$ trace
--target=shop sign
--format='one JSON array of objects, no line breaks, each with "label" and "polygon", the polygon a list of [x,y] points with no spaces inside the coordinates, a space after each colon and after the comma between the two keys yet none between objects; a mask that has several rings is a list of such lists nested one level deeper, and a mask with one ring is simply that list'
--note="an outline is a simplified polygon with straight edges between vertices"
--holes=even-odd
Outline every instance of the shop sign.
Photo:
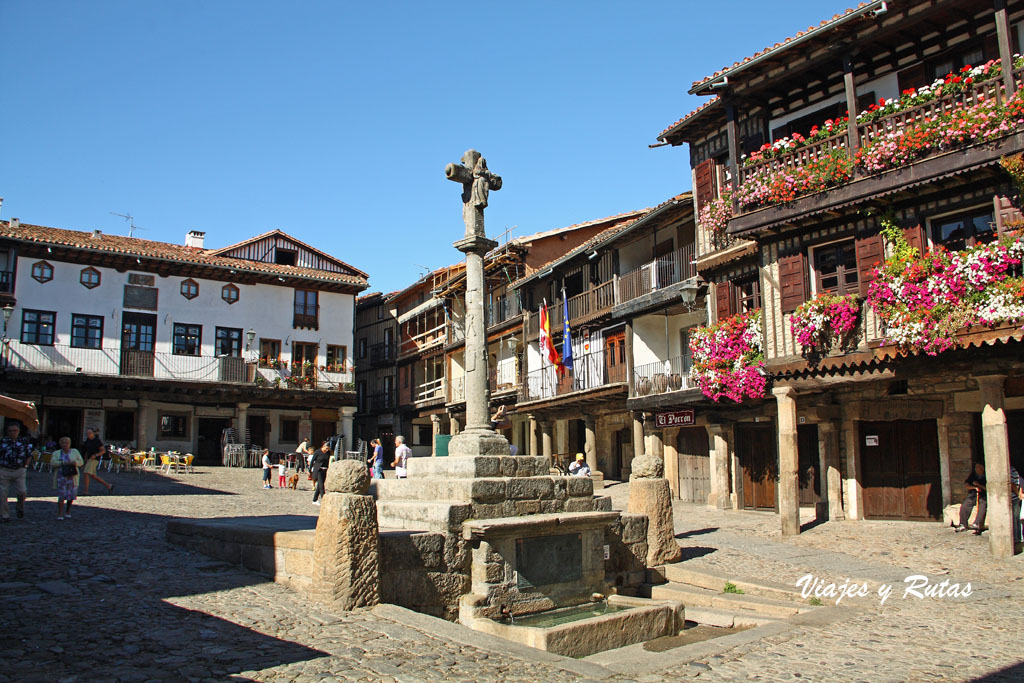
[{"label": "shop sign", "polygon": [[690,426],[695,424],[695,416],[693,408],[683,410],[656,414],[656,427],[660,428],[684,426]]},{"label": "shop sign", "polygon": [[83,408],[102,408],[102,399],[91,399],[63,397],[45,397],[45,406],[60,407]]}]

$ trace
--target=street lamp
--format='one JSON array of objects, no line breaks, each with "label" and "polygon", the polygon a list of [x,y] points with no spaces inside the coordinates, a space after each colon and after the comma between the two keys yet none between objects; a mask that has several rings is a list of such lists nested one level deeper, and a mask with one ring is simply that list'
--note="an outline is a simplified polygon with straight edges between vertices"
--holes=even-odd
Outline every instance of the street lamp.
[{"label": "street lamp", "polygon": [[14,306],[9,302],[2,308],[3,316],[3,336],[5,340],[7,337],[8,326],[14,310]]},{"label": "street lamp", "polygon": [[256,336],[254,329],[250,328],[246,333],[246,351],[249,351],[253,343]]}]

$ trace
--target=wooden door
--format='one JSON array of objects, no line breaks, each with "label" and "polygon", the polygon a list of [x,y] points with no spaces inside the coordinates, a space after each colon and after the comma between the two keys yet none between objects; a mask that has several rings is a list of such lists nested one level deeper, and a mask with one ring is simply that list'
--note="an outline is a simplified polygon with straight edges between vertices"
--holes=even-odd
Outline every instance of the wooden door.
[{"label": "wooden door", "polygon": [[710,465],[708,433],[702,426],[680,428],[676,445],[678,457],[679,499],[685,502],[706,503],[710,492]]},{"label": "wooden door", "polygon": [[153,377],[154,373],[155,331],[157,320],[156,315],[125,312],[122,317],[122,336],[120,374],[124,375]]},{"label": "wooden door", "polygon": [[270,426],[268,418],[264,416],[253,416],[249,415],[247,419],[247,427],[251,445],[263,448],[269,448],[270,431]]},{"label": "wooden door", "polygon": [[777,435],[773,426],[769,424],[754,424],[745,423],[736,425],[736,451],[743,474],[743,504],[746,509],[777,509],[776,494],[776,486],[778,479]]},{"label": "wooden door", "polygon": [[798,447],[799,467],[798,471],[799,489],[799,505],[804,506],[813,506],[821,501],[821,496],[819,466],[818,433],[817,425],[798,425]]},{"label": "wooden door", "polygon": [[859,432],[861,455],[861,476],[865,514],[865,518],[924,520],[941,519],[941,491],[936,424],[934,420],[914,421],[901,420],[882,422],[861,422]]},{"label": "wooden door", "polygon": [[625,332],[617,332],[604,337],[604,358],[606,383],[626,382],[625,344]]},{"label": "wooden door", "polygon": [[321,444],[329,439],[335,434],[336,422],[315,420],[312,423],[312,429],[311,434],[312,438],[311,442],[315,448],[319,448]]}]

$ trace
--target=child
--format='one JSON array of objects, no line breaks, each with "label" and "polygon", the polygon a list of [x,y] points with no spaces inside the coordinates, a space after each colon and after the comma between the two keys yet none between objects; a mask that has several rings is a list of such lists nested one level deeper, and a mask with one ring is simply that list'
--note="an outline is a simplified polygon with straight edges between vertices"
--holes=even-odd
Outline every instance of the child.
[{"label": "child", "polygon": [[285,488],[286,484],[286,475],[288,467],[286,459],[281,458],[278,465],[279,483],[279,488]]},{"label": "child", "polygon": [[271,470],[272,465],[269,456],[269,450],[264,450],[262,454],[262,465],[263,471],[262,475],[263,485],[263,489],[268,489],[272,488],[270,484]]}]

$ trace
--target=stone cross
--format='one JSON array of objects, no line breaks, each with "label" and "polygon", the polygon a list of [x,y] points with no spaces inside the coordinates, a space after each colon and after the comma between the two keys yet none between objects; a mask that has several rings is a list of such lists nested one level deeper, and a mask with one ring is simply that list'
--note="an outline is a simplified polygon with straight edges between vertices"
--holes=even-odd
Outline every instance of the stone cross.
[{"label": "stone cross", "polygon": [[488,170],[485,159],[476,150],[469,150],[463,155],[461,164],[447,164],[445,174],[448,179],[462,184],[463,217],[465,225],[465,237],[453,245],[466,255],[465,338],[466,379],[466,429],[451,439],[449,446],[449,455],[509,455],[508,441],[491,428],[489,409],[488,368],[483,301],[485,297],[484,256],[498,244],[486,237],[484,226],[484,209],[488,203],[489,191],[501,189],[502,179]]},{"label": "stone cross", "polygon": [[463,216],[465,227],[465,237],[470,238],[476,236],[485,237],[484,218],[484,210],[488,204],[489,191],[502,189],[502,178],[488,171],[485,158],[475,150],[469,150],[463,155],[461,164],[449,163],[444,170],[448,179],[462,184]]}]

